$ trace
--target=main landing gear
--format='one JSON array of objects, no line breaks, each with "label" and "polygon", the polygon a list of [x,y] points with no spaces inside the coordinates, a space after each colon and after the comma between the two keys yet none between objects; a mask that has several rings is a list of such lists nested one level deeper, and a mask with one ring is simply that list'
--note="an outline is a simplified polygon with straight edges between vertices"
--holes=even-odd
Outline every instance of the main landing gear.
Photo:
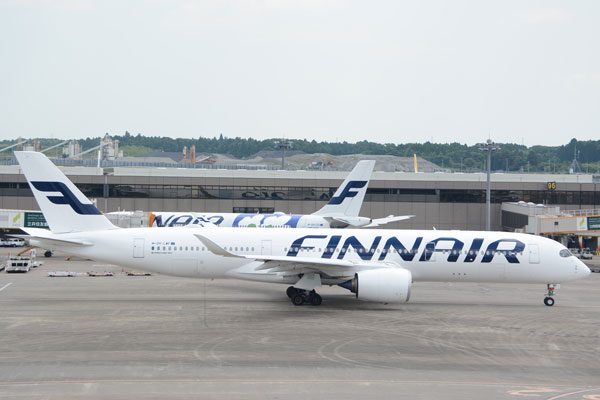
[{"label": "main landing gear", "polygon": [[322,304],[322,299],[320,295],[315,292],[315,290],[307,291],[309,290],[298,289],[292,286],[287,288],[286,293],[289,298],[294,305],[299,306],[305,304],[310,304],[314,306],[318,306]]},{"label": "main landing gear", "polygon": [[559,289],[561,285],[555,284],[547,284],[547,295],[544,299],[544,304],[547,306],[553,306],[555,302],[554,298],[553,297],[555,293],[555,291]]}]

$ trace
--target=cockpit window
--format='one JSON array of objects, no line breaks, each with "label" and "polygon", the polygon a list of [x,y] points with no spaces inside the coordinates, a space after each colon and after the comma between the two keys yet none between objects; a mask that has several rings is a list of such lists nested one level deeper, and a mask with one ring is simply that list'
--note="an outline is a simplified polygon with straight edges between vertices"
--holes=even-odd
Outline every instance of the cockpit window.
[{"label": "cockpit window", "polygon": [[559,253],[560,257],[566,257],[564,258],[569,257],[574,255],[567,249],[562,249]]}]

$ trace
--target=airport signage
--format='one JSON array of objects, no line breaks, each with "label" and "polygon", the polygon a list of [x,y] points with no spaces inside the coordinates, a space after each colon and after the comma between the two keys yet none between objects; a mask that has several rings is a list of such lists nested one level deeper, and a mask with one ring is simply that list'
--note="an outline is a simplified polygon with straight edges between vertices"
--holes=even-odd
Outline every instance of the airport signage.
[{"label": "airport signage", "polygon": [[40,212],[25,212],[24,221],[24,227],[41,228],[48,228],[48,225],[42,213]]},{"label": "airport signage", "polygon": [[554,181],[549,181],[551,182],[547,182],[547,190],[551,190],[550,191],[556,190],[557,186],[556,182]]},{"label": "airport signage", "polygon": [[600,216],[594,216],[590,217],[587,217],[587,224],[588,230],[600,230]]}]

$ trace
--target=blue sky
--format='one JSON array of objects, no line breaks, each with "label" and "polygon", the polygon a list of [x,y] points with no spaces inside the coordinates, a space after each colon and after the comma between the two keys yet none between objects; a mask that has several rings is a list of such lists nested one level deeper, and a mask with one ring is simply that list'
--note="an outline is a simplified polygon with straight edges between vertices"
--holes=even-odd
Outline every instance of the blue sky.
[{"label": "blue sky", "polygon": [[0,138],[29,137],[83,137],[128,131],[161,136],[188,137],[220,135],[262,138],[278,137],[357,141],[365,139],[380,142],[479,142],[491,135],[494,140],[533,144],[564,144],[571,138],[600,139],[600,1],[352,1],[330,0],[286,1],[149,1],[0,0]]}]

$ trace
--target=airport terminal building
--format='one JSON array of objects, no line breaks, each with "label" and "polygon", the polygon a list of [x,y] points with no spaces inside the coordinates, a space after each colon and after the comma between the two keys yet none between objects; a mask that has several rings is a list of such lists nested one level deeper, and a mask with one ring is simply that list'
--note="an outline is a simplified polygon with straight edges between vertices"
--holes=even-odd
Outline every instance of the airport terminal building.
[{"label": "airport terminal building", "polygon": [[[61,167],[66,174],[89,198],[96,199],[99,209],[106,212],[122,210],[220,212],[262,212],[311,213],[323,206],[347,175],[347,171],[307,171],[176,168],[118,167],[116,168],[74,167]],[[413,219],[386,225],[390,228],[483,230],[485,226],[485,201],[486,175],[482,173],[439,173],[374,172],[368,190],[361,212],[362,216],[375,218],[390,215],[414,215]],[[501,203],[522,201],[558,206],[563,210],[600,209],[600,176],[587,174],[563,175],[497,173],[492,175],[492,229],[501,230],[510,224],[510,215],[501,214]],[[37,204],[17,164],[0,166],[0,209],[38,210]]]}]

